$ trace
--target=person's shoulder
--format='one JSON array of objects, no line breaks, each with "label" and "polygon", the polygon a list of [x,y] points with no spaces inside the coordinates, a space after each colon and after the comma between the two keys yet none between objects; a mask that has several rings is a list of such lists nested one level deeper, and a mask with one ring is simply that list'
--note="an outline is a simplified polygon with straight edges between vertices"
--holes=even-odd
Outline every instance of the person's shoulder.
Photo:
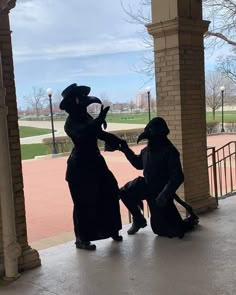
[{"label": "person's shoulder", "polygon": [[178,150],[175,146],[174,144],[170,143],[170,145],[168,145],[168,151],[171,155],[178,156],[179,158],[180,154]]}]

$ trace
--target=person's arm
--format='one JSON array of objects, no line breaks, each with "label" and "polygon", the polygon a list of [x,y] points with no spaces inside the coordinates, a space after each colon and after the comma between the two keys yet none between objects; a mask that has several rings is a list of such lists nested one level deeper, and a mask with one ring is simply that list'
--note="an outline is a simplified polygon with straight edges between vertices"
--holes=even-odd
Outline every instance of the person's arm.
[{"label": "person's arm", "polygon": [[68,136],[75,138],[86,138],[91,136],[97,136],[97,135],[102,129],[101,125],[104,123],[106,115],[109,109],[109,107],[103,108],[103,106],[101,106],[101,110],[97,118],[93,119],[92,116],[90,121],[82,122],[79,124],[75,123],[69,116],[66,122],[64,129]]},{"label": "person's arm", "polygon": [[184,175],[182,169],[179,155],[178,151],[174,148],[173,149],[171,148],[169,156],[167,165],[168,165],[167,169],[168,169],[169,180],[168,182],[162,191],[161,191],[156,199],[157,204],[161,206],[162,205],[166,204],[166,203],[170,198],[174,198],[175,193],[176,191],[184,181]]},{"label": "person's arm", "polygon": [[105,142],[105,144],[112,150],[110,151],[119,150],[122,139],[121,139],[115,135],[111,133],[104,131],[101,128],[97,134],[97,138]]},{"label": "person's arm", "polygon": [[143,170],[142,153],[142,152],[138,155],[135,154],[129,147],[126,141],[123,140],[120,146],[120,150],[124,153],[129,162],[137,169],[139,170]]}]

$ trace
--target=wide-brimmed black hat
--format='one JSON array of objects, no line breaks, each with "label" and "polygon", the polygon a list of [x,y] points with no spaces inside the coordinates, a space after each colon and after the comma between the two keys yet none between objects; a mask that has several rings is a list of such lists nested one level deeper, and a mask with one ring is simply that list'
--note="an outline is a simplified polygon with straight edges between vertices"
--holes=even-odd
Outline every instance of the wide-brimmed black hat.
[{"label": "wide-brimmed black hat", "polygon": [[165,136],[167,136],[168,135],[170,131],[165,120],[163,118],[159,117],[155,117],[147,124],[144,130],[139,136],[137,142],[138,144],[141,140],[145,139],[149,139],[158,135]]},{"label": "wide-brimmed black hat", "polygon": [[75,82],[64,89],[61,94],[63,98],[59,106],[61,110],[66,110],[73,100],[75,100],[76,97],[80,98],[80,103],[85,107],[93,103],[97,103],[101,104],[101,100],[96,97],[92,96],[88,96],[88,95],[90,92],[91,88],[87,86],[78,86]]}]

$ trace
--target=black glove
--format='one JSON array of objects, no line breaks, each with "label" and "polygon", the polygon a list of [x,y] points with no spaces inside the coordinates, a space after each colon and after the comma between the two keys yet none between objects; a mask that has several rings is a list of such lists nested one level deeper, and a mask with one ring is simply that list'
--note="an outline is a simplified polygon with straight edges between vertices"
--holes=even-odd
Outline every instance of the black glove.
[{"label": "black glove", "polygon": [[112,152],[116,150],[118,149],[116,148],[113,146],[113,147],[110,145],[106,143],[105,142],[104,151]]},{"label": "black glove", "polygon": [[126,141],[125,140],[121,140],[119,146],[119,150],[123,152],[125,152],[128,148],[129,150],[129,147]]},{"label": "black glove", "polygon": [[106,130],[107,128],[107,123],[105,119],[102,124],[104,129]]},{"label": "black glove", "polygon": [[108,106],[104,108],[104,105],[101,105],[100,113],[99,114],[97,119],[98,119],[101,125],[103,125],[104,129],[108,128],[107,127],[107,124],[105,120],[107,114],[110,108],[109,106]]}]

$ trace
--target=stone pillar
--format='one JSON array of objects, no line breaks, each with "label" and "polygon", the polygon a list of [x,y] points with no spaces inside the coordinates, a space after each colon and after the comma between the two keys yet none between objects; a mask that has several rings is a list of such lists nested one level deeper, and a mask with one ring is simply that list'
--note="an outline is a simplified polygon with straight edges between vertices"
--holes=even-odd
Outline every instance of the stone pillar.
[{"label": "stone pillar", "polygon": [[209,22],[202,20],[202,0],[152,0],[152,23],[146,27],[154,39],[155,64],[156,86],[158,95],[157,108],[158,115],[166,119],[171,131],[170,138],[177,147],[180,152],[184,171],[185,179],[184,183],[178,193],[199,212],[207,211],[209,209],[216,208],[216,200],[209,195],[209,185],[207,161],[205,102],[204,52],[203,37],[208,28]]},{"label": "stone pillar", "polygon": [[13,280],[19,277],[18,268],[18,258],[21,253],[21,247],[17,242],[15,224],[15,219],[14,198],[12,181],[11,164],[11,160],[10,158],[9,147],[7,125],[7,108],[5,104],[5,90],[3,87],[2,73],[1,66],[1,55],[0,58],[0,152],[0,195],[1,217],[3,245],[4,263],[5,280]]},{"label": "stone pillar", "polygon": [[[8,112],[7,120],[9,148],[11,163],[12,180],[14,199],[17,241],[20,245],[22,249],[22,253],[19,259],[19,270],[25,270],[40,265],[40,259],[37,251],[33,249],[28,245],[27,236],[25,212],[24,194],[23,185],[20,145],[18,123],[18,119],[15,88],[13,60],[12,53],[11,34],[9,22],[9,10],[15,6],[15,0],[0,0],[0,49],[2,60],[3,83],[6,90],[5,102]],[[2,218],[0,215],[0,275],[3,271],[3,252],[2,229]],[[1,191],[0,195],[5,193]]]}]

